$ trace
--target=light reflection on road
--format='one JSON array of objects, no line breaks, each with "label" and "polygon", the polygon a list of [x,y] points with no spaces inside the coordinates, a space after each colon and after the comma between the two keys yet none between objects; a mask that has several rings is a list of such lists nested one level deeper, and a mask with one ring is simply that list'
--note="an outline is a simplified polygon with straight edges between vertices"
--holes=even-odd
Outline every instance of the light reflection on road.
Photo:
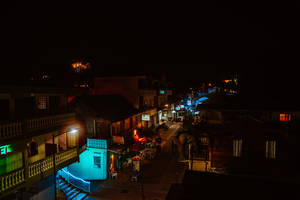
[{"label": "light reflection on road", "polygon": [[162,130],[161,129],[160,134],[162,138],[161,147],[165,146],[170,140],[172,136],[173,137],[177,130],[181,127],[181,123],[178,123],[170,125],[168,130],[166,131]]}]

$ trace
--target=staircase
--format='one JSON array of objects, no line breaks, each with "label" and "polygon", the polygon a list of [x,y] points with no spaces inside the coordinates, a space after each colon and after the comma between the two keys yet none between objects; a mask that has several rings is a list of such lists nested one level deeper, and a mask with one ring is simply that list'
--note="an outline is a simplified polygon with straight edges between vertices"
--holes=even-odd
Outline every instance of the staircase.
[{"label": "staircase", "polygon": [[62,191],[66,197],[66,199],[79,200],[87,200],[88,198],[89,193],[87,193],[77,188],[70,184],[61,176],[57,176],[57,179],[58,189]]}]

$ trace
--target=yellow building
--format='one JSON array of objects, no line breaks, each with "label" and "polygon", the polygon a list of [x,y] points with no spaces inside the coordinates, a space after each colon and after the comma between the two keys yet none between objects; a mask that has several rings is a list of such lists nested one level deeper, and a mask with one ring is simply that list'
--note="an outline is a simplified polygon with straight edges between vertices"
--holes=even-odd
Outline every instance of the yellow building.
[{"label": "yellow building", "polygon": [[18,191],[27,191],[32,190],[33,184],[50,176],[54,171],[54,167],[58,170],[70,164],[78,159],[79,150],[78,145],[79,138],[83,134],[81,125],[77,123],[75,113],[68,112],[68,98],[72,96],[77,96],[82,94],[86,91],[82,89],[50,87],[36,87],[32,86],[0,86],[0,106],[2,110],[0,120],[0,199],[14,194]]}]

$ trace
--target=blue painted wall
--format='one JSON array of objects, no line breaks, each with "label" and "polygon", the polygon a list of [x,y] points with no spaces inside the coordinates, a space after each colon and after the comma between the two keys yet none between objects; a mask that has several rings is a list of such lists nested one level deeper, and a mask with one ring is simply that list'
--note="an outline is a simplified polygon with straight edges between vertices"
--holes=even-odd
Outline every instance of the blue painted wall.
[{"label": "blue painted wall", "polygon": [[[85,180],[103,180],[107,179],[107,151],[106,149],[102,149],[92,148],[87,147],[87,149],[79,155],[79,157],[80,161],[78,163],[74,163],[72,164],[67,167],[69,172],[76,176]],[[94,157],[100,157],[100,167],[99,169],[99,165],[95,165],[95,161]]]}]

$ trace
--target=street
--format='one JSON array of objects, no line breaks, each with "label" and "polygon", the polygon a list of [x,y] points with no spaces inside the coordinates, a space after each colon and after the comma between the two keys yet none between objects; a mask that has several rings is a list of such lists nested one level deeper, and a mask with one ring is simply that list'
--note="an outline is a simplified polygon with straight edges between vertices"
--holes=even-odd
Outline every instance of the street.
[{"label": "street", "polygon": [[183,177],[185,168],[184,163],[178,163],[176,158],[177,154],[172,154],[171,149],[171,144],[170,139],[174,134],[180,127],[182,123],[170,123],[169,128],[167,131],[161,130],[159,132],[161,136],[162,140],[161,147],[161,153],[154,159],[150,161],[143,163],[141,170],[142,178],[140,178],[138,182],[130,182],[130,173],[125,171],[116,179],[111,179],[101,182],[98,190],[90,195],[88,199],[92,199],[107,200],[111,199],[126,200],[140,200],[144,199],[151,200],[156,200],[165,199],[165,198],[172,183],[181,182]]}]

